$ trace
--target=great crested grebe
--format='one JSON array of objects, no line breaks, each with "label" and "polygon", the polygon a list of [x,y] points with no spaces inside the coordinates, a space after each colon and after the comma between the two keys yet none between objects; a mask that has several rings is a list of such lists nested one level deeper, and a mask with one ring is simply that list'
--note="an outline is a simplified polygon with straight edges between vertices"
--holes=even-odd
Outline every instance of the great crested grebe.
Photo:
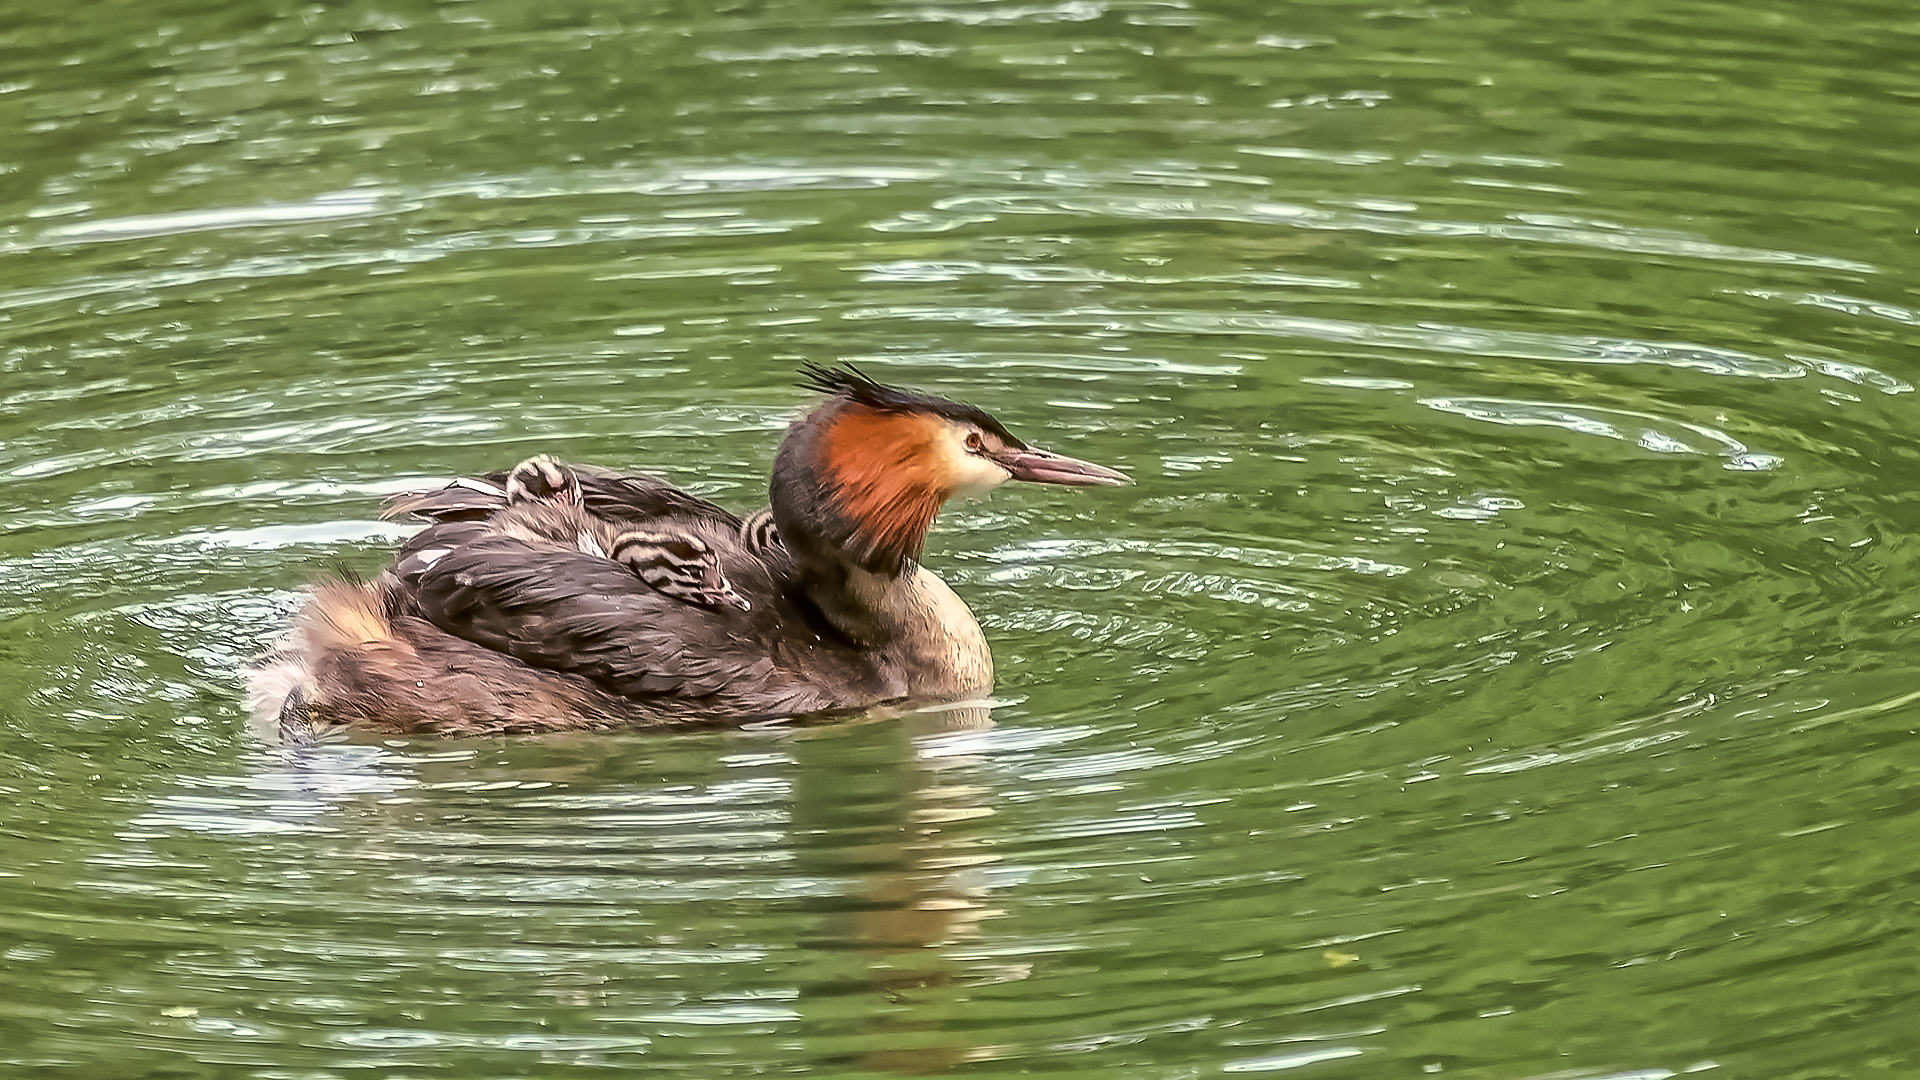
[{"label": "great crested grebe", "polygon": [[1124,473],[1028,446],[978,407],[883,385],[851,367],[806,366],[803,385],[830,396],[789,428],[774,461],[768,507],[742,518],[656,478],[532,458],[510,471],[390,498],[387,514],[412,513],[432,523],[401,546],[392,565],[370,584],[334,581],[315,587],[285,639],[249,671],[249,705],[257,718],[297,742],[319,727],[346,726],[393,733],[488,734],[746,722],[910,700],[953,700],[986,692],[994,675],[988,646],[968,607],[917,561],[940,506],[955,496],[980,494],[1010,479],[1065,485],[1122,484]]}]

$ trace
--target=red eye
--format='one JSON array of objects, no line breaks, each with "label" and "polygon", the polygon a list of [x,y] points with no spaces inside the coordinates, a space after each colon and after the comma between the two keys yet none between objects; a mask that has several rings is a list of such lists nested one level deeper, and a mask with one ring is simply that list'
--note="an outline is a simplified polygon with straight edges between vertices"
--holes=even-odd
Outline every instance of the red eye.
[{"label": "red eye", "polygon": [[984,450],[984,439],[978,431],[968,433],[965,443],[966,447],[969,452],[977,453]]}]

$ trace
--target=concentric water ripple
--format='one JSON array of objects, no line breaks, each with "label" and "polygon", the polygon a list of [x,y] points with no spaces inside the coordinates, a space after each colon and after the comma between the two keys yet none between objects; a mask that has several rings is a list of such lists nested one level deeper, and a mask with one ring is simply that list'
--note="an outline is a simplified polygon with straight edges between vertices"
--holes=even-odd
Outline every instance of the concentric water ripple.
[{"label": "concentric water ripple", "polygon": [[[0,115],[20,138],[0,161],[0,911],[0,1062],[35,1074],[244,1076],[889,1073],[1569,1077],[1848,1076],[1909,1067],[1910,901],[1913,551],[1914,189],[1909,12],[1887,5],[1517,11],[1086,0],[678,11],[481,3],[436,7],[7,12]],[[689,736],[267,747],[245,728],[236,680],[321,573],[374,571],[405,529],[375,516],[383,494],[540,452],[661,471],[735,508],[759,504],[800,361],[834,359],[977,402],[1036,443],[1128,469],[1137,486],[1111,491],[1010,490],[948,510],[927,558],[976,608],[1002,672],[995,702],[894,720]]]}]

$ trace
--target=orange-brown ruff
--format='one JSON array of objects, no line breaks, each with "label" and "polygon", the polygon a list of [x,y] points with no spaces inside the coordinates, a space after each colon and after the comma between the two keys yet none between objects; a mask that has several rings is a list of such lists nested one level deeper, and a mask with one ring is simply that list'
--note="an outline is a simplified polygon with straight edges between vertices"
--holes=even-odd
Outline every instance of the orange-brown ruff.
[{"label": "orange-brown ruff", "polygon": [[845,515],[862,523],[862,529],[876,547],[904,552],[915,558],[940,509],[960,485],[956,468],[936,451],[936,442],[945,432],[946,424],[935,416],[899,416],[857,404],[842,411],[827,428],[822,466]]},{"label": "orange-brown ruff", "polygon": [[[285,639],[250,671],[249,704],[256,716],[296,741],[334,725],[419,734],[489,734],[744,722],[912,699],[950,699],[980,694],[991,686],[993,662],[967,606],[918,561],[927,531],[949,497],[981,493],[1009,479],[1072,485],[1124,483],[1117,471],[1029,447],[982,410],[934,396],[881,385],[851,367],[807,367],[804,384],[829,396],[790,428],[775,459],[768,509],[743,519],[660,479],[534,459],[514,470],[393,497],[388,512],[416,514],[429,522],[371,584],[333,582],[314,588]],[[696,564],[675,566],[614,557],[612,537],[644,537],[646,550]],[[674,584],[669,571],[724,584],[727,593]]]}]

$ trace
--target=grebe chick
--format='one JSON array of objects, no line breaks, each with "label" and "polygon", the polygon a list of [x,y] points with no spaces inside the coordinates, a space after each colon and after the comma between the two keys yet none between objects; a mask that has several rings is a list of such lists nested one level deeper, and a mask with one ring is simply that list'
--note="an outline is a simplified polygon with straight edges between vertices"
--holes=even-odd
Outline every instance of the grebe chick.
[{"label": "grebe chick", "polygon": [[752,512],[742,521],[740,535],[743,546],[764,558],[785,556],[785,549],[779,538],[778,530],[773,520],[771,506]]},{"label": "grebe chick", "polygon": [[992,686],[993,664],[985,639],[967,606],[918,559],[940,506],[955,496],[980,494],[1008,480],[1078,486],[1126,483],[1124,473],[1030,447],[983,410],[948,399],[880,384],[852,367],[808,367],[802,383],[826,398],[790,427],[774,460],[768,509],[740,518],[661,479],[534,459],[512,470],[394,497],[388,512],[411,512],[429,520],[374,583],[328,583],[313,591],[285,640],[250,672],[250,706],[290,737],[339,725],[392,733],[489,734],[696,724],[729,724],[904,701],[956,700],[980,695]]},{"label": "grebe chick", "polygon": [[608,553],[612,559],[625,565],[643,581],[658,592],[697,606],[718,607],[724,604],[749,612],[753,605],[732,588],[711,548],[693,534],[631,529],[615,537]]},{"label": "grebe chick", "polygon": [[574,468],[550,456],[541,454],[522,462],[509,472],[504,486],[506,506],[486,521],[494,534],[517,537],[533,544],[551,544],[619,562],[660,594],[697,606],[712,607],[727,604],[749,611],[752,604],[735,591],[722,570],[712,548],[691,528],[622,529],[617,523],[589,514],[584,508],[583,488]]},{"label": "grebe chick", "polygon": [[790,554],[781,540],[773,518],[771,507],[767,506],[752,512],[743,519],[739,532],[740,544],[749,552],[766,564],[776,577],[784,579],[794,573]]},{"label": "grebe chick", "polygon": [[551,456],[542,454],[523,461],[508,472],[504,490],[506,501],[509,505],[532,503],[555,503],[573,506],[585,506],[582,486],[574,470]]}]

